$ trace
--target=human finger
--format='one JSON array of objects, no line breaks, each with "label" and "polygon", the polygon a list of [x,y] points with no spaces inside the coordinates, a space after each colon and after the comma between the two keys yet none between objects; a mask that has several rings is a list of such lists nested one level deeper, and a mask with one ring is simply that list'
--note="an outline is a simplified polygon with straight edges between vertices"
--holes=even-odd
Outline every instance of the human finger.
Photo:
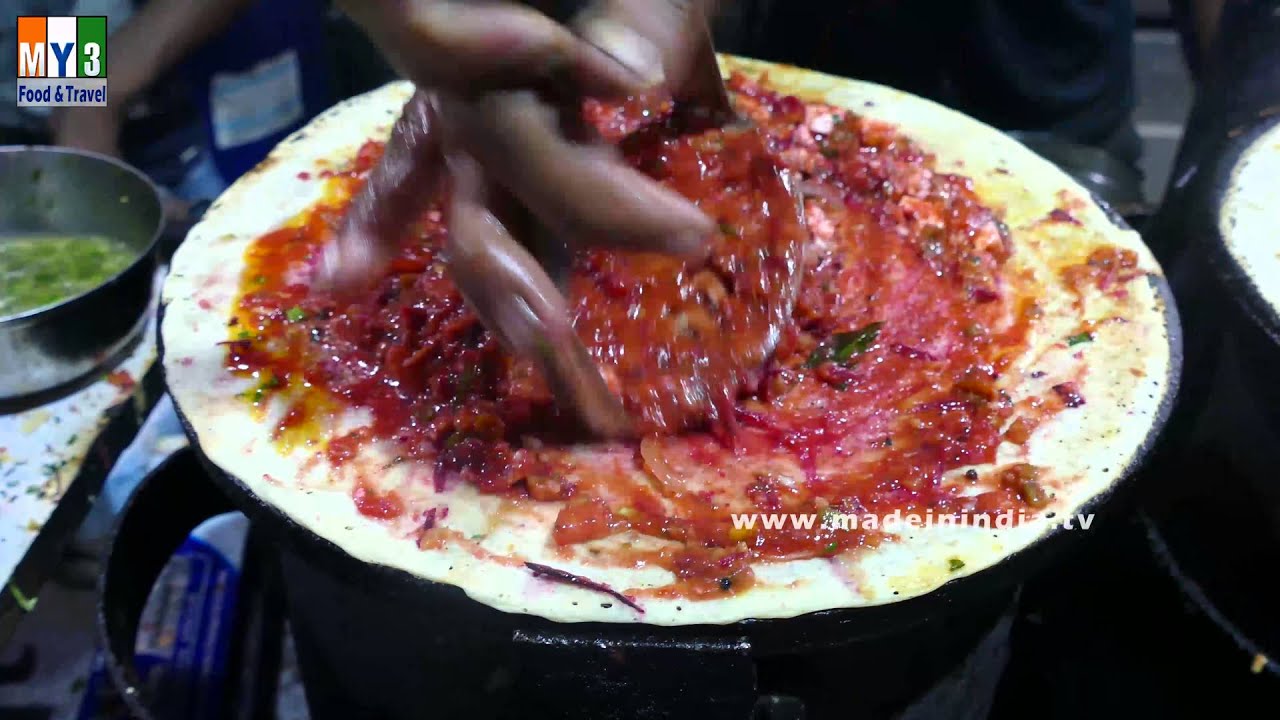
[{"label": "human finger", "polygon": [[449,136],[454,137],[478,160],[487,175],[511,191],[537,218],[557,234],[580,246],[603,246],[668,253],[691,258],[705,258],[707,237],[716,230],[713,222],[688,199],[621,162],[614,149],[599,145],[571,143],[558,130],[554,112],[529,91],[490,94],[476,101],[442,98],[442,113]]},{"label": "human finger", "polygon": [[558,401],[568,406],[595,432],[604,437],[623,437],[630,433],[630,423],[619,400],[610,391],[572,327],[567,304],[538,262],[510,233],[488,205],[479,168],[469,157],[453,155],[449,158],[454,187],[449,212],[450,232],[446,255],[451,277],[472,309],[488,329],[496,334],[513,354],[535,362]]}]

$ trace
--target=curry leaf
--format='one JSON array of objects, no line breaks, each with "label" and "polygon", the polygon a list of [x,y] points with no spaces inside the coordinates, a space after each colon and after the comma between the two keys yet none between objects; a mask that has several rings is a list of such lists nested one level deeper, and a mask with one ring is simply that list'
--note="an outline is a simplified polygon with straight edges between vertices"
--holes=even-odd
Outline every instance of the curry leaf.
[{"label": "curry leaf", "polygon": [[1094,338],[1091,332],[1084,332],[1079,334],[1071,336],[1067,339],[1068,346],[1075,346],[1084,343],[1092,342]]},{"label": "curry leaf", "polygon": [[854,331],[836,333],[821,343],[810,355],[806,363],[806,367],[815,367],[825,362],[835,362],[845,365],[858,356],[870,350],[878,339],[883,323],[875,322]]}]

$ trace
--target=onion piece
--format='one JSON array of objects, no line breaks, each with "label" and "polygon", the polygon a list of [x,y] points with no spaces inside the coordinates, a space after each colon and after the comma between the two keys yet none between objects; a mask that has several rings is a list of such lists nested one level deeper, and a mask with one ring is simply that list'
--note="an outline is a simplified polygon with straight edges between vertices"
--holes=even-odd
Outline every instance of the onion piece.
[{"label": "onion piece", "polygon": [[615,598],[625,605],[643,614],[644,610],[635,600],[603,583],[556,568],[531,562],[525,562],[525,566],[537,577],[547,580],[577,586],[589,590],[606,594]]},{"label": "onion piece", "polygon": [[800,195],[804,197],[814,197],[826,200],[835,204],[843,204],[843,194],[835,188],[809,180],[801,180],[796,184],[796,188]]},{"label": "onion piece", "polygon": [[648,473],[659,485],[663,490],[674,490],[678,488],[679,480],[674,470],[664,457],[662,450],[662,441],[649,435],[640,441],[640,453],[644,466]]}]

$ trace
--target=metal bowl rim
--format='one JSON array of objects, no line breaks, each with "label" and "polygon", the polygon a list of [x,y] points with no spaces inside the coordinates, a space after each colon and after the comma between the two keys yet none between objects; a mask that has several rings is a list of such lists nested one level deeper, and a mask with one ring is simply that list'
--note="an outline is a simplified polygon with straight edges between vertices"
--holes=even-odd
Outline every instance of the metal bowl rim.
[{"label": "metal bowl rim", "polygon": [[106,163],[135,176],[149,190],[157,205],[158,217],[150,238],[143,249],[137,253],[129,264],[114,275],[79,293],[48,304],[10,315],[0,315],[0,331],[9,325],[18,325],[22,321],[30,320],[81,300],[107,285],[117,280],[136,266],[154,251],[165,226],[164,205],[160,189],[145,173],[121,159],[97,152],[56,146],[30,145],[0,145],[0,154],[31,152],[79,156]]}]

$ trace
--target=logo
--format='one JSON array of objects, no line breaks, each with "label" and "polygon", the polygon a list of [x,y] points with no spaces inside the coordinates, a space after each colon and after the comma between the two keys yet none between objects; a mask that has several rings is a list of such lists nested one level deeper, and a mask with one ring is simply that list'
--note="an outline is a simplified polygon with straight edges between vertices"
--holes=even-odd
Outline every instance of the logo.
[{"label": "logo", "polygon": [[107,102],[107,18],[103,16],[68,17],[20,16],[17,20],[17,97],[19,107],[105,106]]}]

